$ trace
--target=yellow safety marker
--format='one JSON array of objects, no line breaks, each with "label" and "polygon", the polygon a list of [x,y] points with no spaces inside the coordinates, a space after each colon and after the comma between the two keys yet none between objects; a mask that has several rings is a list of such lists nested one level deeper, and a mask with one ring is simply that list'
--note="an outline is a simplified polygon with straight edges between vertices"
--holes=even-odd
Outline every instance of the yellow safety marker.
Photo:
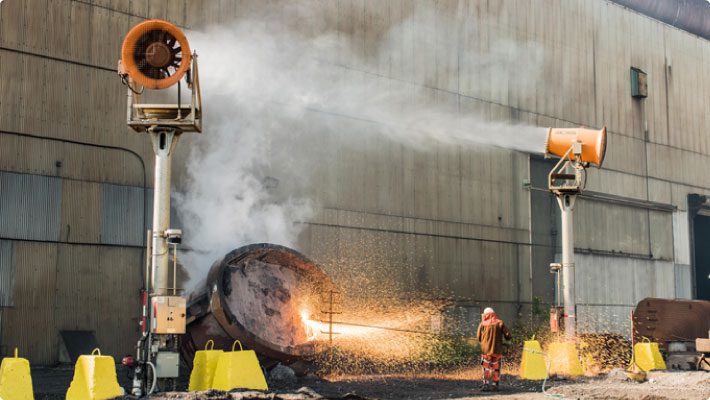
[{"label": "yellow safety marker", "polygon": [[213,350],[214,344],[213,340],[208,340],[205,346],[205,350],[196,351],[193,363],[193,368],[190,377],[188,391],[196,391],[207,390],[211,388],[214,378],[215,372],[220,355],[223,354],[223,350]]},{"label": "yellow safety marker", "polygon": [[14,353],[14,358],[7,357],[3,359],[0,368],[0,399],[5,400],[34,400],[29,360],[18,357],[18,351],[16,347]]},{"label": "yellow safety marker", "polygon": [[540,343],[536,340],[524,341],[524,345],[520,369],[520,378],[528,380],[543,380],[548,377],[546,364]]},{"label": "yellow safety marker", "polygon": [[[253,350],[243,350],[241,343],[237,340],[233,343],[232,352],[224,352],[219,357],[213,381],[212,388],[227,391],[234,389],[268,390],[267,384],[256,354]],[[240,347],[240,351],[233,350],[238,342]]]},{"label": "yellow safety marker", "polygon": [[667,368],[660,352],[658,343],[652,342],[647,338],[643,337],[641,342],[634,345],[635,362],[643,371],[660,370],[664,370]]},{"label": "yellow safety marker", "polygon": [[547,352],[550,363],[549,375],[559,375],[571,377],[579,376],[583,376],[583,371],[576,346],[574,341],[567,341],[565,342],[554,342],[550,344]]},{"label": "yellow safety marker", "polygon": [[118,384],[114,359],[110,356],[102,356],[98,348],[92,351],[91,355],[81,355],[77,361],[74,372],[73,379],[66,395],[66,400],[94,400],[111,399],[115,397],[123,395],[123,391]]}]

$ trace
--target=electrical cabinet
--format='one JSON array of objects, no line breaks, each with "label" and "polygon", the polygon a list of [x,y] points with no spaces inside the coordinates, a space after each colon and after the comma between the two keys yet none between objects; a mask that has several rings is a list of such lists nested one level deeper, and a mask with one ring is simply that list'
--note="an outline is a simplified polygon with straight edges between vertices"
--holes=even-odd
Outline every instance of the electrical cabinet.
[{"label": "electrical cabinet", "polygon": [[647,77],[646,73],[640,69],[632,67],[630,72],[631,84],[631,91],[632,97],[637,98],[646,98],[648,94]]},{"label": "electrical cabinet", "polygon": [[156,296],[152,298],[153,315],[151,332],[155,334],[184,334],[186,327],[186,299],[180,296]]},{"label": "electrical cabinet", "polygon": [[163,351],[158,353],[155,360],[156,372],[156,378],[177,378],[179,375],[179,353],[175,352],[167,352]]}]

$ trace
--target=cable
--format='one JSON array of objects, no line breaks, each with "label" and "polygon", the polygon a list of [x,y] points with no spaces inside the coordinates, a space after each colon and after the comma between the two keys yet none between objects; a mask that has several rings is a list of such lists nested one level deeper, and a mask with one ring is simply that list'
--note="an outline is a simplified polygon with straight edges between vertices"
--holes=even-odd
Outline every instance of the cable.
[{"label": "cable", "polygon": [[[437,335],[431,332],[399,328],[389,327],[356,323],[345,322],[337,321],[332,321],[332,325],[340,325],[369,328],[381,330],[393,331],[407,333],[417,334],[424,335],[435,336]],[[313,320],[313,321],[326,324],[330,323],[329,321],[317,320]]]},{"label": "cable", "polygon": [[153,376],[152,383],[151,387],[147,393],[147,395],[151,395],[154,391],[156,387],[157,383],[157,376],[156,369],[155,365],[152,362],[148,361],[145,363],[150,366],[153,372],[152,373]]},{"label": "cable", "polygon": [[141,86],[141,90],[139,91],[137,91],[133,88],[128,80],[126,75],[121,75],[121,80],[123,84],[129,88],[134,94],[141,95],[144,91],[145,87]]}]

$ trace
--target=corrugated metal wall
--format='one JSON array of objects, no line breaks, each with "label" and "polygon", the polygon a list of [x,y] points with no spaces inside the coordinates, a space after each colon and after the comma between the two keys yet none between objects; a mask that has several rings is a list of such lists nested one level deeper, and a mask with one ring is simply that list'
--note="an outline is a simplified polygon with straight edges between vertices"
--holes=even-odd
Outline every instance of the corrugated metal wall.
[{"label": "corrugated metal wall", "polygon": [[0,240],[0,308],[11,307],[14,305],[14,294],[15,266],[13,242],[6,240]]},{"label": "corrugated metal wall", "polygon": [[[115,76],[116,61],[123,35],[134,24],[151,15],[166,18],[167,2],[150,5],[143,1],[95,2],[31,0],[27,1],[4,1],[0,10],[0,172],[0,189],[0,235],[2,239],[2,260],[12,257],[15,272],[11,290],[2,292],[4,298],[14,296],[13,307],[4,309],[0,343],[6,351],[17,345],[35,365],[57,362],[59,340],[58,331],[62,329],[94,330],[105,352],[116,355],[131,352],[137,333],[138,290],[141,286],[142,274],[131,269],[143,267],[144,209],[143,188],[150,173],[152,151],[143,136],[129,133],[125,126],[125,91]],[[6,243],[11,243],[11,256],[6,256]]]},{"label": "corrugated metal wall", "polygon": [[15,173],[0,172],[0,237],[32,240],[43,240],[54,241],[58,239],[60,223],[61,180],[57,178]]},{"label": "corrugated metal wall", "polygon": [[145,243],[143,239],[144,221],[148,209],[152,210],[152,199],[145,199],[146,191],[142,188],[104,184],[102,186],[103,200],[100,242],[107,244],[141,246]]},{"label": "corrugated metal wall", "polygon": [[[312,3],[301,27],[348,35],[359,54],[326,54],[323,59],[343,67],[343,79],[374,80],[383,87],[413,86],[426,93],[423,103],[448,106],[455,112],[542,126],[608,126],[609,148],[605,169],[589,171],[588,190],[677,206],[676,214],[635,207],[579,201],[575,245],[589,253],[579,259],[594,275],[582,290],[591,315],[624,313],[629,304],[603,306],[594,295],[622,275],[640,282],[633,293],[689,297],[692,289],[686,211],[688,193],[710,194],[710,140],[706,139],[710,126],[710,46],[708,42],[605,1],[573,0],[498,1],[464,0],[401,2],[341,0]],[[147,139],[125,128],[125,92],[114,72],[121,41],[130,26],[147,17],[165,18],[191,28],[251,16],[265,5],[261,1],[141,0],[100,1],[46,0],[5,0],[0,7],[0,226],[2,276],[8,283],[6,263],[14,265],[12,307],[4,309],[0,345],[27,347],[32,363],[53,363],[57,358],[58,329],[93,329],[111,353],[131,352],[140,274],[144,227],[150,224],[151,186],[152,156]],[[350,265],[392,278],[398,287],[451,295],[459,300],[461,318],[474,320],[482,303],[495,305],[511,319],[536,296],[551,300],[549,257],[555,251],[552,221],[536,220],[535,211],[551,212],[545,197],[531,195],[521,184],[532,177],[527,155],[500,149],[465,150],[440,145],[420,152],[380,138],[369,152],[344,151],[337,144],[318,140],[318,132],[305,132],[296,139],[308,143],[326,168],[316,170],[312,187],[301,188],[323,205],[302,237],[301,249],[344,278]],[[495,50],[499,41],[540,48],[544,56],[539,79],[519,84],[520,63],[506,69],[510,76],[495,74],[470,57],[459,57],[467,51],[484,54]],[[404,35],[419,45],[395,49],[395,56],[373,61],[379,41],[390,27],[414,14],[417,23],[403,25]],[[648,72],[649,96],[642,106],[629,95],[628,70],[633,66]],[[368,127],[350,119],[312,114],[306,118],[332,118],[331,125],[357,134]],[[184,169],[176,168],[175,181],[184,180]],[[186,141],[175,164],[184,162]],[[662,286],[658,279],[669,279],[673,287]],[[289,12],[276,2],[275,13]],[[113,285],[99,291],[108,279]]]},{"label": "corrugated metal wall", "polygon": [[[116,356],[131,353],[139,333],[139,293],[137,289],[142,286],[142,273],[143,269],[142,248],[132,248],[97,246],[81,246],[59,245],[58,250],[56,292],[54,310],[56,330],[94,330],[98,342],[105,353]],[[93,305],[88,308],[85,304]]]},{"label": "corrugated metal wall", "polygon": [[93,330],[100,344],[108,354],[123,354],[131,351],[137,333],[138,290],[142,285],[144,226],[143,220],[144,204],[150,204],[142,188],[35,175],[0,172],[0,205],[1,237],[8,240],[0,240],[0,307],[5,307],[3,314],[2,343],[4,349],[21,348],[35,363],[46,364],[57,361],[60,330]]},{"label": "corrugated metal wall", "polygon": [[56,280],[57,274],[57,244],[53,243],[29,242],[14,242],[15,252],[15,276],[14,307],[3,310],[2,338],[6,351],[16,347],[34,363],[41,365],[51,364],[57,361],[59,336],[56,327],[56,317],[54,307],[57,298],[52,294],[57,292]]}]

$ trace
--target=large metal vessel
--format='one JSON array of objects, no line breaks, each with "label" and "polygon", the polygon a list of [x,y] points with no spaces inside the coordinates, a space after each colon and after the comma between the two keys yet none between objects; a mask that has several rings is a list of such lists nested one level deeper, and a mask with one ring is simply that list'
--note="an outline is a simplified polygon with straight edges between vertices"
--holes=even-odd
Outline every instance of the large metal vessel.
[{"label": "large metal vessel", "polygon": [[316,354],[320,347],[315,338],[317,332],[312,332],[306,322],[311,315],[318,316],[327,306],[322,302],[334,288],[332,282],[319,266],[295,250],[277,245],[262,243],[245,246],[232,251],[213,264],[204,283],[200,284],[188,298],[187,331],[182,343],[182,354],[186,362],[191,363],[195,351],[203,348],[208,340],[214,340],[216,348],[229,349],[236,338],[246,347],[255,350],[263,362],[276,361],[287,362]]},{"label": "large metal vessel", "polygon": [[638,303],[634,312],[634,334],[637,341],[645,337],[660,344],[664,348],[669,342],[695,342],[695,338],[706,338],[710,329],[710,301],[674,299],[646,298]]}]

